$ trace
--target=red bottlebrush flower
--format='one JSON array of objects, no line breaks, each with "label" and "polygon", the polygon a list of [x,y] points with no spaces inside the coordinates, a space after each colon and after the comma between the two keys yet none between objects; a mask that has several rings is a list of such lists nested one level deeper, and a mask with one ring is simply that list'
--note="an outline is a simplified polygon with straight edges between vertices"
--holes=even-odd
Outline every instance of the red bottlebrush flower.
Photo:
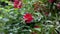
[{"label": "red bottlebrush flower", "polygon": [[60,9],[60,1],[57,5],[57,8]]},{"label": "red bottlebrush flower", "polygon": [[22,6],[22,1],[16,0],[14,0],[14,8],[21,8]]},{"label": "red bottlebrush flower", "polygon": [[40,26],[34,26],[34,28],[40,28]]},{"label": "red bottlebrush flower", "polygon": [[56,0],[47,0],[51,3],[52,3]]},{"label": "red bottlebrush flower", "polygon": [[26,13],[23,17],[26,22],[26,23],[30,23],[33,19],[32,15],[28,13]]},{"label": "red bottlebrush flower", "polygon": [[14,8],[17,8],[17,6],[19,3],[19,1],[15,1],[14,4]]},{"label": "red bottlebrush flower", "polygon": [[17,6],[17,8],[21,8],[22,7],[22,3],[21,0]]}]

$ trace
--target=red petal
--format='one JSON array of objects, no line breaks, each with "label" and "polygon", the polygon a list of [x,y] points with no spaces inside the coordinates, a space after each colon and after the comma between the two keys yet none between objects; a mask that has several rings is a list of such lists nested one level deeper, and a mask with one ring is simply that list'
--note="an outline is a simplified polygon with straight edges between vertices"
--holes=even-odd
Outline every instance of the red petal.
[{"label": "red petal", "polygon": [[26,20],[27,23],[28,21],[28,23],[32,21],[33,19],[32,15],[28,13],[23,16],[24,20]]},{"label": "red petal", "polygon": [[17,8],[21,8],[22,7],[22,3],[21,0],[17,6]]}]

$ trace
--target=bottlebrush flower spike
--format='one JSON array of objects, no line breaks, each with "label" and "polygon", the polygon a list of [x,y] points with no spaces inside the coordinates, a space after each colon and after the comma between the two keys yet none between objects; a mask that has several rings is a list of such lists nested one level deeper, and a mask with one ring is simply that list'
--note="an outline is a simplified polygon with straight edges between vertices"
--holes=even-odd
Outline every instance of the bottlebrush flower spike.
[{"label": "bottlebrush flower spike", "polygon": [[22,7],[22,3],[21,0],[17,6],[17,8],[21,8]]},{"label": "bottlebrush flower spike", "polygon": [[57,5],[57,8],[60,9],[60,1]]},{"label": "bottlebrush flower spike", "polygon": [[26,22],[26,23],[30,23],[33,19],[32,15],[28,13],[26,13],[23,17]]},{"label": "bottlebrush flower spike", "polygon": [[14,0],[14,8],[21,8],[22,6],[22,1],[20,0],[21,1],[17,0]]},{"label": "bottlebrush flower spike", "polygon": [[48,0],[48,2],[52,3],[56,1],[57,0]]},{"label": "bottlebrush flower spike", "polygon": [[14,4],[14,8],[17,8],[17,6],[19,3],[19,1],[15,1]]}]

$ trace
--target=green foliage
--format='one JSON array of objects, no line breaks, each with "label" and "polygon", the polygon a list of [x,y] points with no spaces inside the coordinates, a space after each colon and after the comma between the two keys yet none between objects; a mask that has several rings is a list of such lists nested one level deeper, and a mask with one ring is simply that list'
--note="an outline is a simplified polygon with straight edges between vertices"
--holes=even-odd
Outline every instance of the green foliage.
[{"label": "green foliage", "polygon": [[[0,0],[2,2],[8,3],[8,5],[7,6],[2,6],[2,5],[0,5],[0,32],[6,33],[5,34],[13,33],[12,34],[31,34],[32,32],[36,32],[37,34],[57,34],[57,31],[60,31],[59,29],[60,29],[60,24],[59,21],[60,21],[60,14],[59,13],[60,10],[59,9],[56,9],[57,8],[56,5],[57,3],[54,3],[53,4],[48,2],[48,0],[24,0],[22,1],[23,5],[22,8],[19,9],[14,8],[14,6],[13,6],[13,2],[7,0]],[[25,13],[29,12],[28,13],[31,13],[33,16],[34,19],[30,24],[26,24],[26,22],[24,21],[23,17]],[[40,2],[39,7],[35,9],[38,9],[37,11],[34,10],[35,7],[33,6],[35,3],[37,3],[36,5],[38,4],[38,2]],[[34,28],[35,25],[37,25],[41,27],[36,29]],[[45,12],[49,12],[45,14]],[[48,14],[46,15],[46,14]],[[47,15],[49,15],[47,16]],[[57,29],[57,31],[56,30]],[[39,11],[38,10],[39,10]]]}]

